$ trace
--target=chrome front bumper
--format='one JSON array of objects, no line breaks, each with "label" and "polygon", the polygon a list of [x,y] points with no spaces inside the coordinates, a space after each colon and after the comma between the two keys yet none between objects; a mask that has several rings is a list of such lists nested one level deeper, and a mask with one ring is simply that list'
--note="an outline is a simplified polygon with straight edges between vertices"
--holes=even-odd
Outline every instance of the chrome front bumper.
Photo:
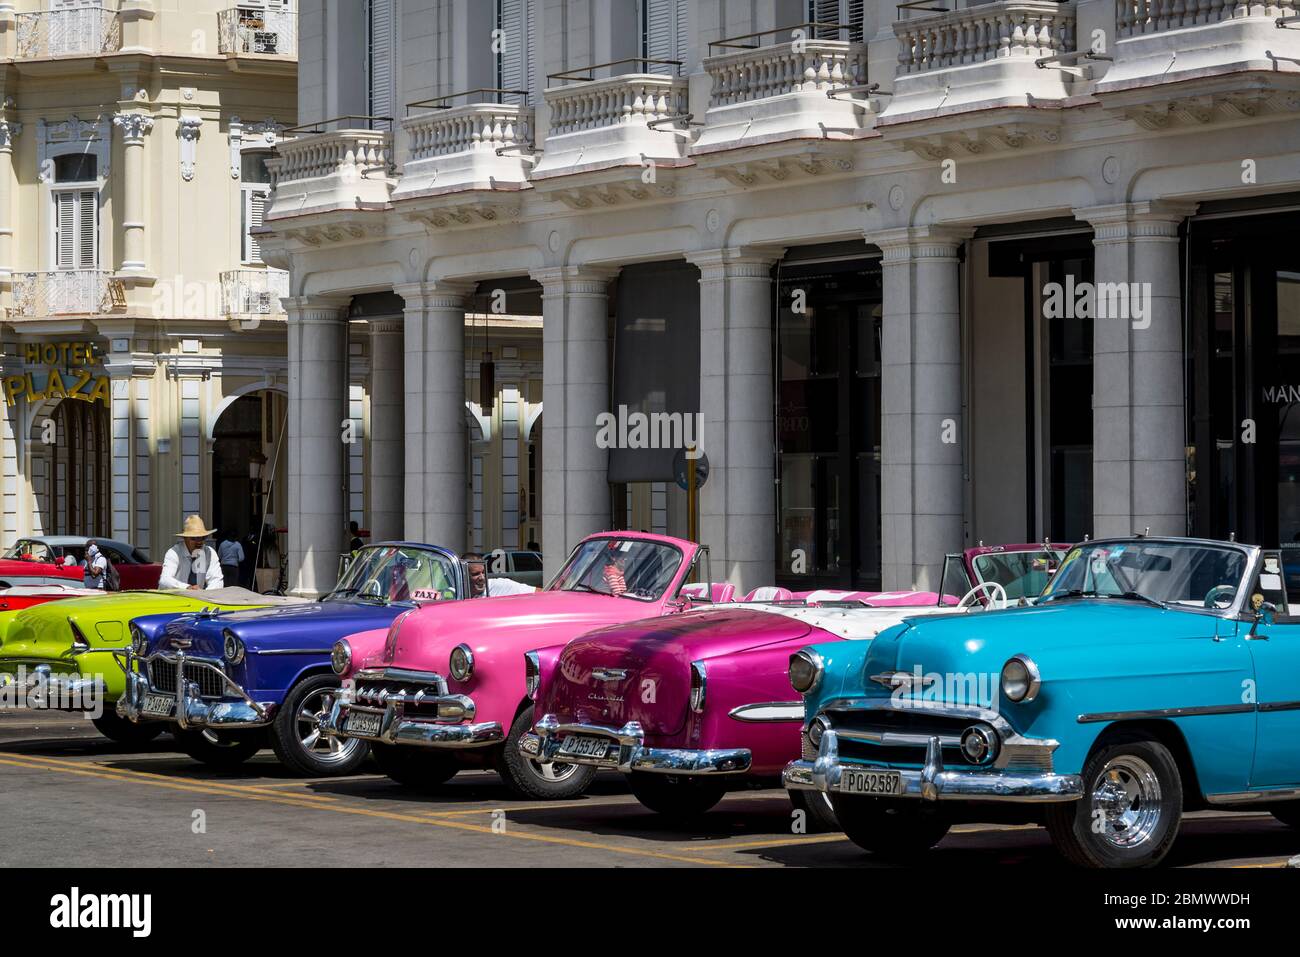
[{"label": "chrome front bumper", "polygon": [[[386,695],[379,706],[370,707],[352,700],[347,691],[337,700],[325,725],[325,732],[338,737],[353,738],[387,744],[450,748],[467,748],[488,746],[504,741],[505,733],[500,721],[474,723],[476,708],[474,701],[463,695],[448,694],[442,681],[440,692],[432,695],[424,693]],[[355,713],[377,716],[379,720],[375,734],[360,734],[346,729],[349,715]],[[431,709],[432,714],[412,714],[407,711],[408,706]]]},{"label": "chrome front bumper", "polygon": [[[749,772],[752,756],[750,749],[699,750],[654,748],[645,747],[643,727],[637,722],[629,722],[620,729],[586,724],[561,724],[556,716],[548,714],[536,723],[533,733],[526,734],[520,739],[519,750],[522,755],[543,764],[556,762],[608,768],[627,773],[634,771],[683,775],[734,775]],[[604,756],[579,756],[561,753],[563,739],[570,735],[604,738],[611,740]]]},{"label": "chrome front bumper", "polygon": [[58,673],[53,671],[51,665],[33,660],[29,667],[26,662],[19,662],[15,674],[0,673],[0,691],[16,697],[17,707],[30,710],[52,710],[79,711],[85,709],[65,704],[76,701],[102,701],[106,694],[106,685],[101,677],[84,675],[80,673]]},{"label": "chrome front bumper", "polygon": [[835,730],[826,730],[822,735],[817,759],[813,761],[800,760],[790,763],[783,773],[783,784],[788,789],[839,793],[844,770],[889,771],[900,775],[902,792],[887,797],[936,801],[982,801],[1032,803],[1051,803],[1078,800],[1084,791],[1079,775],[1062,775],[1039,772],[1020,772],[1003,769],[947,770],[943,764],[941,739],[937,736],[930,737],[926,747],[926,760],[921,770],[899,769],[861,764],[841,764],[838,754],[838,736]]},{"label": "chrome front bumper", "polygon": [[[158,722],[175,723],[181,730],[200,729],[233,729],[265,727],[273,721],[276,705],[256,702],[236,683],[228,677],[218,661],[190,656],[181,651],[171,654],[158,653],[148,656],[138,656],[130,649],[114,652],[114,657],[125,672],[125,691],[117,703],[117,715],[135,723]],[[187,668],[199,668],[218,674],[231,698],[242,699],[237,701],[207,700],[200,696],[198,686],[184,677]],[[176,668],[176,693],[156,689],[149,680],[149,664],[161,661]],[[170,714],[145,713],[145,702],[148,695],[174,699],[176,703]],[[136,665],[143,666],[139,672]]]}]

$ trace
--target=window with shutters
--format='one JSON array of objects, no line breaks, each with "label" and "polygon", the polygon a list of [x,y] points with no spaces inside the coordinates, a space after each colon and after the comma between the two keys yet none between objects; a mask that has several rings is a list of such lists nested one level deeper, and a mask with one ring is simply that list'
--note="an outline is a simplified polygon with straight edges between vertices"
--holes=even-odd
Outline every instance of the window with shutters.
[{"label": "window with shutters", "polygon": [[99,189],[58,189],[53,192],[54,216],[55,268],[62,271],[77,270],[90,270],[98,268],[98,227]]},{"label": "window with shutters", "polygon": [[808,16],[811,23],[850,27],[846,34],[842,31],[831,29],[819,29],[815,31],[818,39],[845,39],[862,43],[864,35],[865,0],[808,0]]},{"label": "window with shutters", "polygon": [[683,65],[679,67],[662,64],[646,64],[646,72],[664,75],[684,75],[687,69],[685,65],[688,41],[688,30],[687,17],[689,0],[640,0],[641,55],[648,60],[679,61]]},{"label": "window with shutters", "polygon": [[[499,89],[533,92],[535,77],[533,46],[535,7],[540,0],[496,0],[496,50],[496,84]],[[521,95],[502,97],[503,102],[521,104],[526,100]]]},{"label": "window with shutters", "polygon": [[260,246],[252,231],[263,225],[270,189],[270,176],[265,164],[272,154],[268,151],[245,151],[241,156],[242,164],[241,176],[242,220],[241,226],[242,246],[241,257],[244,264],[261,264]]},{"label": "window with shutters", "polygon": [[394,0],[364,0],[367,35],[366,75],[367,79],[367,112],[374,117],[394,117],[395,97],[395,61]]}]

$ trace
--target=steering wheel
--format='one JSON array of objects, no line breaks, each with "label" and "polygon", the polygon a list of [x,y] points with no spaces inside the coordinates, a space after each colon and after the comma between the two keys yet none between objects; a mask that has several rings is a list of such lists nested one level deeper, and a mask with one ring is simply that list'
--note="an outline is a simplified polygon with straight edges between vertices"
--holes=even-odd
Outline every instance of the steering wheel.
[{"label": "steering wheel", "polygon": [[378,598],[382,597],[381,586],[377,579],[371,579],[364,587],[361,594]]},{"label": "steering wheel", "polygon": [[983,582],[974,587],[961,599],[956,607],[960,609],[980,607],[975,600],[981,594],[988,592],[989,607],[998,610],[1006,608],[1009,602],[1008,595],[1004,586],[997,582],[992,580]]},{"label": "steering wheel", "polygon": [[1227,597],[1231,600],[1235,598],[1237,590],[1235,585],[1217,585],[1208,591],[1203,602],[1204,607],[1211,609],[1221,607],[1217,604],[1222,598]]}]

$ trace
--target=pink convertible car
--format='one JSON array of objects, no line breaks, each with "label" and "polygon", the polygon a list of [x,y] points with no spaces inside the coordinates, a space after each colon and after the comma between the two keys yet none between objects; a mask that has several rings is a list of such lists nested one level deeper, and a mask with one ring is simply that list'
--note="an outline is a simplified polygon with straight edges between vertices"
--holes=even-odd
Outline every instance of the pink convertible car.
[{"label": "pink convertible car", "polygon": [[371,741],[379,766],[393,779],[416,787],[438,785],[466,767],[496,768],[512,789],[537,799],[574,796],[587,787],[596,769],[574,764],[541,764],[521,756],[517,744],[533,725],[532,702],[526,687],[525,651],[562,643],[596,628],[649,617],[677,614],[727,596],[724,587],[684,587],[707,550],[684,540],[642,533],[612,532],[589,536],[574,551],[558,575],[543,592],[427,605],[399,616],[387,630],[356,634],[335,644],[334,669],[345,678],[344,690],[327,723],[328,734]]},{"label": "pink convertible car", "polygon": [[[545,767],[605,767],[625,772],[634,795],[649,809],[681,818],[705,812],[720,800],[728,788],[745,784],[777,784],[785,765],[800,756],[803,702],[791,692],[790,655],[811,644],[868,639],[911,616],[1000,608],[1039,595],[1060,561],[1065,545],[1012,545],[974,548],[948,557],[942,589],[947,595],[815,592],[798,599],[728,605],[662,620],[639,621],[596,630],[559,647],[531,651],[529,671],[540,680],[533,711],[542,717],[520,743],[522,756]],[[823,795],[791,791],[791,795],[817,825],[831,825],[834,816]],[[908,598],[922,607],[907,607]]]}]

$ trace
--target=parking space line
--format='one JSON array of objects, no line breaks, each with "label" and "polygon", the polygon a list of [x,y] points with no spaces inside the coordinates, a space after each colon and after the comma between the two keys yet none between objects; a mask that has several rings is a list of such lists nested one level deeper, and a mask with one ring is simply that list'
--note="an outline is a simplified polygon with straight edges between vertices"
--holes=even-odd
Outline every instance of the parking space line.
[{"label": "parking space line", "polygon": [[843,833],[832,835],[809,835],[745,842],[732,842],[722,841],[693,844],[691,850],[706,852],[774,848],[805,844],[824,844],[845,842],[849,840]]},{"label": "parking space line", "polygon": [[339,803],[324,803],[304,800],[305,795],[291,795],[274,792],[261,793],[226,785],[189,781],[182,782],[152,774],[128,774],[110,773],[119,770],[97,767],[89,768],[31,761],[22,756],[8,755],[0,758],[0,765],[96,778],[123,783],[137,783],[174,790],[276,804],[299,808],[309,808],[343,814],[398,821],[491,836],[600,851],[621,855],[719,867],[744,867],[749,865],[697,857],[533,833],[517,830],[494,831],[493,827],[418,815],[354,807]]}]

